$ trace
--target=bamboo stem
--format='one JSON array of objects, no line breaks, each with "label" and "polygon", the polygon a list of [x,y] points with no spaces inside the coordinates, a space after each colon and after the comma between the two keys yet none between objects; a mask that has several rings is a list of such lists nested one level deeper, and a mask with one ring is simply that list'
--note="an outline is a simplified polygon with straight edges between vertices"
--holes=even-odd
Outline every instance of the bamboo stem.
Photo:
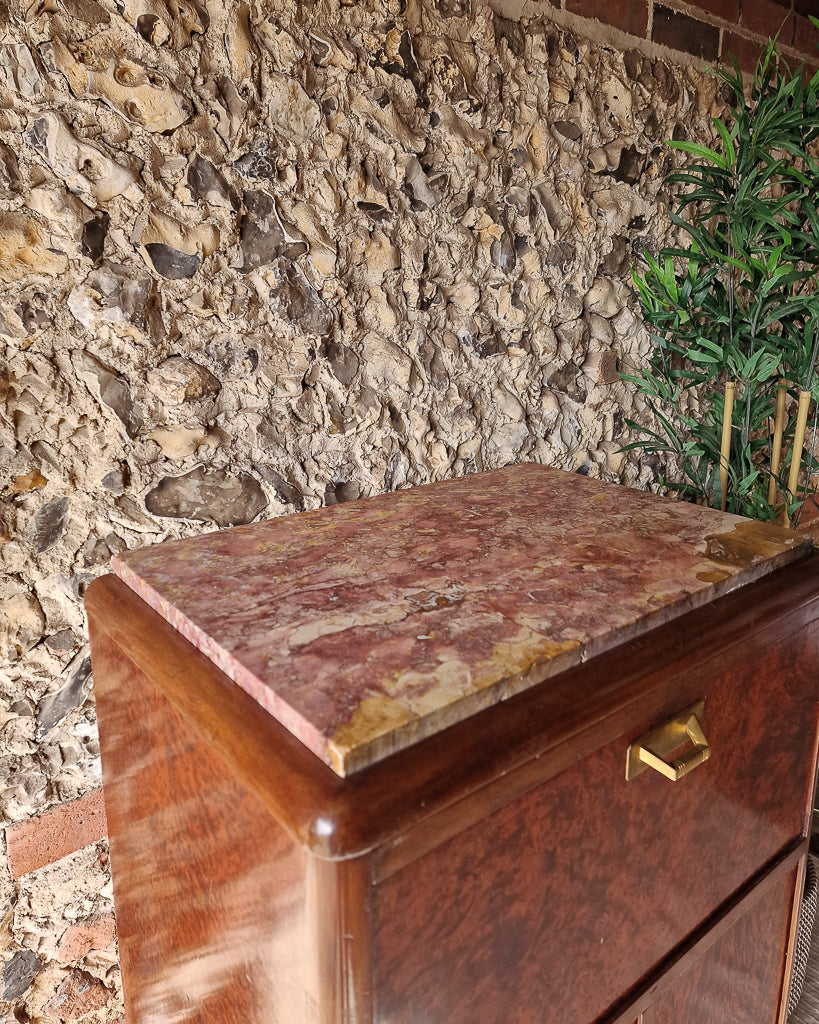
[{"label": "bamboo stem", "polygon": [[730,457],[731,428],[732,424],[735,384],[733,381],[727,381],[725,387],[724,410],[719,471],[721,487],[721,508],[725,512],[727,502],[728,472]]},{"label": "bamboo stem", "polygon": [[[804,443],[804,438],[812,392],[808,390],[800,390],[796,425],[791,456],[791,462],[788,481],[788,491],[787,498],[788,502],[792,501],[796,493],[799,473],[801,466]],[[790,517],[786,507],[786,522],[790,525]]]},{"label": "bamboo stem", "polygon": [[777,397],[775,418],[772,443],[771,464],[771,473],[768,490],[768,503],[773,507],[776,499],[777,479],[780,469],[785,410],[785,402],[788,388],[784,382],[780,382],[777,389]]}]

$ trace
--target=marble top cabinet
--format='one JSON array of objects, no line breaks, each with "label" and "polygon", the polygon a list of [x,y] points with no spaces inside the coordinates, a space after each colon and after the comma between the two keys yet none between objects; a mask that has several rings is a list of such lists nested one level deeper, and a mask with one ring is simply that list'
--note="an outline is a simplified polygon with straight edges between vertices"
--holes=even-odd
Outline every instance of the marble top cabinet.
[{"label": "marble top cabinet", "polygon": [[782,1022],[815,779],[819,680],[819,576],[810,541],[783,529],[534,465],[523,465],[129,552],[113,561],[114,574],[92,584],[87,597],[128,1024],[194,1020],[202,1024],[593,1024],[673,1024]]}]

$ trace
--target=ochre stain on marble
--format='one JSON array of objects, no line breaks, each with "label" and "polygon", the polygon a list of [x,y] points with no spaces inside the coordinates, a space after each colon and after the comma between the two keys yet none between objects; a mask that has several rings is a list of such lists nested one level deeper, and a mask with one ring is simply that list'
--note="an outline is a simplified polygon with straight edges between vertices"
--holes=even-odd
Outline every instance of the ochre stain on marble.
[{"label": "ochre stain on marble", "polygon": [[341,776],[351,773],[609,648],[808,553],[812,542],[787,530],[536,465],[521,465],[130,552],[113,560],[115,572],[147,602]]},{"label": "ochre stain on marble", "polygon": [[749,568],[761,560],[770,557],[775,557],[782,549],[788,538],[793,536],[792,532],[778,525],[745,519],[741,519],[730,532],[722,532],[706,538],[706,554],[711,561],[743,569]]}]

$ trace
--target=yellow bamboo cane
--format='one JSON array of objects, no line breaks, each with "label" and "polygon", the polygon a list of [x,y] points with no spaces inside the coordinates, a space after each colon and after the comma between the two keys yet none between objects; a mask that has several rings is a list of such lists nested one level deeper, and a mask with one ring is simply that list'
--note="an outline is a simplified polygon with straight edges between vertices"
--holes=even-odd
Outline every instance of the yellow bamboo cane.
[{"label": "yellow bamboo cane", "polygon": [[734,400],[735,382],[729,380],[725,385],[724,410],[722,433],[720,463],[719,471],[722,495],[721,500],[721,508],[725,512],[727,501],[728,473],[730,454],[731,430]]},{"label": "yellow bamboo cane", "polygon": [[[801,465],[804,443],[804,438],[812,392],[808,390],[800,390],[796,425],[793,444],[788,482],[788,488],[787,501],[791,502],[796,494],[799,473]],[[786,508],[786,522],[790,525],[790,516]]]},{"label": "yellow bamboo cane", "polygon": [[784,382],[780,382],[777,389],[777,397],[775,419],[773,433],[771,459],[771,473],[768,490],[768,503],[773,507],[776,499],[777,477],[780,469],[785,410],[785,402],[788,388]]}]

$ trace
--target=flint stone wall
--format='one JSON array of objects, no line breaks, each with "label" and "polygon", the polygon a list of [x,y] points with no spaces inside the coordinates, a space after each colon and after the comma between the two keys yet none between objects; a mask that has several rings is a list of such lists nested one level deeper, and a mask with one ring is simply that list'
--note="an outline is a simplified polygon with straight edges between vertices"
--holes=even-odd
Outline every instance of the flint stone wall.
[{"label": "flint stone wall", "polygon": [[[116,551],[530,459],[642,488],[654,483],[657,465],[620,452],[636,400],[615,373],[645,356],[649,343],[629,291],[629,266],[670,239],[663,178],[675,156],[662,143],[671,136],[709,141],[721,102],[714,81],[696,69],[600,46],[542,16],[512,22],[478,2],[210,3],[193,0],[52,0],[0,9],[0,338],[2,349],[0,560],[0,820],[17,822],[101,785],[82,595]],[[8,904],[0,953],[11,972],[0,1001],[35,1007],[41,970],[58,971],[53,954],[70,921],[110,914],[110,896],[95,858],[67,914],[6,881],[0,895]],[[107,986],[112,998],[86,1019],[111,1021],[118,1013],[116,967],[87,957],[71,965]]]}]

